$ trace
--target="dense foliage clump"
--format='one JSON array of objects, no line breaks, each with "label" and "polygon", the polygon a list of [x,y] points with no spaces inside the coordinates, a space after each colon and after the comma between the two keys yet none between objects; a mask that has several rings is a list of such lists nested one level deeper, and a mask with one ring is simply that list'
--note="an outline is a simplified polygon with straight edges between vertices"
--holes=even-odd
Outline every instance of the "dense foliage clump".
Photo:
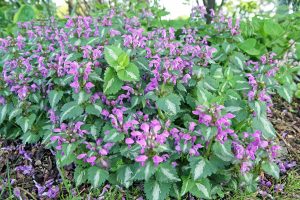
[{"label": "dense foliage clump", "polygon": [[[223,196],[225,192],[235,190],[240,187],[248,191],[255,191],[261,171],[279,179],[279,169],[275,161],[280,148],[277,143],[275,130],[266,116],[271,113],[272,101],[271,94],[278,92],[288,100],[292,98],[292,94],[287,90],[277,73],[282,68],[278,63],[274,53],[265,51],[257,60],[252,54],[259,55],[253,45],[253,38],[245,40],[240,33],[239,21],[215,15],[213,11],[207,13],[205,8],[199,7],[193,10],[188,26],[180,29],[150,26],[153,15],[142,13],[141,21],[147,21],[148,27],[144,27],[137,17],[128,17],[123,13],[112,10],[101,18],[85,17],[68,17],[64,23],[53,19],[47,24],[42,25],[35,22],[20,23],[18,36],[1,39],[0,56],[4,57],[0,88],[0,132],[8,138],[21,137],[24,143],[34,143],[40,140],[50,148],[55,149],[57,162],[60,167],[70,165],[74,167],[74,180],[77,186],[87,182],[93,187],[99,187],[106,181],[129,188],[133,183],[143,183],[147,199],[164,199],[168,196],[179,198],[189,193],[200,198],[210,199]],[[213,19],[210,25],[203,24],[205,15],[210,15]],[[287,77],[286,83],[293,85],[291,77]]]}]

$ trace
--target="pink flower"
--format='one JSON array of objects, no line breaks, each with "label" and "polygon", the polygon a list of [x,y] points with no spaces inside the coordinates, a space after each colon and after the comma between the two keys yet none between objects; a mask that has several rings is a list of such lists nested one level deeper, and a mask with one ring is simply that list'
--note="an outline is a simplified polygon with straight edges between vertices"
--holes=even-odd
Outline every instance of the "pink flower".
[{"label": "pink flower", "polygon": [[90,94],[90,89],[94,87],[94,84],[92,82],[88,82],[85,84],[85,88],[88,94],[89,92]]},{"label": "pink flower", "polygon": [[53,142],[59,140],[60,140],[61,137],[59,136],[53,136],[49,139]]},{"label": "pink flower", "polygon": [[160,163],[164,161],[163,158],[157,155],[156,155],[152,158],[155,165],[156,166]]},{"label": "pink flower", "polygon": [[107,110],[103,109],[101,113],[103,116],[108,117],[109,116],[109,112]]},{"label": "pink flower", "polygon": [[137,162],[141,163],[142,166],[144,166],[145,162],[148,158],[146,155],[140,155],[136,157],[135,160]]},{"label": "pink flower", "polygon": [[148,124],[144,123],[143,123],[140,128],[146,133],[148,133],[150,128]]},{"label": "pink flower", "polygon": [[88,155],[84,153],[83,154],[79,154],[77,157],[77,159],[82,159],[86,157]]},{"label": "pink flower", "polygon": [[95,165],[95,162],[97,158],[95,157],[97,156],[92,156],[88,158],[87,157],[86,162],[87,162],[91,164],[91,165]]},{"label": "pink flower", "polygon": [[102,148],[103,149],[99,150],[99,154],[103,156],[105,156],[109,153],[108,152],[106,149]]},{"label": "pink flower", "polygon": [[76,80],[70,84],[71,87],[75,89],[75,93],[78,93],[79,91],[80,86],[78,81]]},{"label": "pink flower", "polygon": [[125,141],[126,144],[130,145],[134,143],[134,140],[131,138],[126,138]]},{"label": "pink flower", "polygon": [[138,137],[142,135],[143,134],[139,131],[133,131],[132,133],[131,131],[131,136],[136,137]]},{"label": "pink flower", "polygon": [[91,72],[91,67],[92,63],[90,62],[88,62],[84,71],[84,74],[83,79],[87,81],[88,79],[88,77]]},{"label": "pink flower", "polygon": [[136,142],[142,147],[146,147],[147,144],[145,139],[141,139]]},{"label": "pink flower", "polygon": [[242,173],[243,173],[247,172],[251,170],[252,164],[249,162],[243,162],[241,166],[241,169],[240,169]]}]

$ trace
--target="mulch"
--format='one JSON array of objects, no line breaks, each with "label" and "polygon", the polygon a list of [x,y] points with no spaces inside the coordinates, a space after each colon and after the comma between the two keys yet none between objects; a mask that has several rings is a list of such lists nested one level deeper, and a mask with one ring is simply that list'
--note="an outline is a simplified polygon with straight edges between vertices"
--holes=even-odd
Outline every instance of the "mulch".
[{"label": "mulch", "polygon": [[[53,181],[55,184],[60,178],[55,162],[55,158],[51,152],[51,151],[45,148],[41,144],[33,145],[22,145],[20,141],[9,141],[0,139],[0,144],[0,187],[4,187],[8,185],[7,182],[10,181],[11,187],[14,188],[20,188],[22,193],[27,195],[23,196],[22,195],[23,199],[31,199],[37,196],[37,189],[36,184],[43,186],[48,181],[54,180]],[[16,167],[21,167],[25,166],[26,167],[30,166],[33,168],[24,174],[22,171],[16,170]],[[0,198],[7,197],[9,188],[7,188]],[[9,173],[9,179],[7,178]],[[48,199],[46,198],[40,198],[43,199]],[[32,196],[28,195],[31,194]],[[1,189],[0,192],[1,195]]]},{"label": "mulch", "polygon": [[272,110],[272,115],[270,119],[277,132],[278,136],[282,144],[286,148],[289,153],[288,156],[292,159],[296,160],[300,163],[300,99],[294,99],[293,103],[290,104],[279,97],[275,97],[273,101],[274,101],[274,106]]}]

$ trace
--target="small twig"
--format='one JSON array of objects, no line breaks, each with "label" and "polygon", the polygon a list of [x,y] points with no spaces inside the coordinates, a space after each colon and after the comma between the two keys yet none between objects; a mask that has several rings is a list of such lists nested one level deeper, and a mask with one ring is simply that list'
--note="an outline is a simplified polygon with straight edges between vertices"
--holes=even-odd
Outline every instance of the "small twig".
[{"label": "small twig", "polygon": [[297,152],[284,138],[278,133],[276,133],[278,137],[282,140],[290,151],[291,152],[294,154],[298,161],[300,161],[300,157]]},{"label": "small twig", "polygon": [[22,187],[18,187],[18,188],[30,196],[33,200],[37,200],[37,198],[36,198],[29,192],[23,188]]}]

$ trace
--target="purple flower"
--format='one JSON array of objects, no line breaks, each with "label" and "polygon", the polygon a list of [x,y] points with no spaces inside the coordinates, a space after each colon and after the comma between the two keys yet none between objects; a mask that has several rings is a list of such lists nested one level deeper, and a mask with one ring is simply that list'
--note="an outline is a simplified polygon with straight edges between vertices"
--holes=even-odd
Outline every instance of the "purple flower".
[{"label": "purple flower", "polygon": [[88,158],[87,157],[86,162],[87,162],[91,164],[91,165],[95,165],[95,162],[97,158],[96,156],[92,156]]},{"label": "purple flower", "polygon": [[17,38],[17,46],[19,50],[22,50],[25,46],[25,41],[24,43],[25,39],[22,35],[18,35]]},{"label": "purple flower", "polygon": [[156,166],[160,163],[164,161],[165,160],[161,157],[157,155],[156,155],[152,158],[153,160],[155,166]]},{"label": "purple flower", "polygon": [[17,187],[16,186],[13,190],[13,192],[15,196],[16,197],[20,199],[23,199],[21,197],[21,193],[19,188]]},{"label": "purple flower", "polygon": [[236,142],[233,142],[233,146],[236,158],[239,159],[243,159],[245,152],[245,151],[244,147]]},{"label": "purple flower", "polygon": [[19,171],[23,173],[21,174],[28,175],[32,174],[33,170],[33,167],[30,165],[25,165],[21,166],[17,166],[15,169],[17,170],[15,171]]},{"label": "purple flower", "polygon": [[21,100],[24,100],[28,93],[28,88],[25,86],[22,87],[18,90],[17,91],[18,95]]},{"label": "purple flower", "polygon": [[282,192],[284,188],[284,184],[276,184],[274,188],[275,192]]},{"label": "purple flower", "polygon": [[6,101],[4,97],[0,95],[0,105],[5,105]]},{"label": "purple flower", "polygon": [[273,159],[277,157],[278,150],[280,150],[280,146],[276,145],[275,145],[270,148],[271,158]]},{"label": "purple flower", "polygon": [[242,173],[245,173],[251,170],[252,164],[249,162],[242,162],[241,167],[241,169],[240,169]]},{"label": "purple flower", "polygon": [[88,94],[89,93],[92,92],[89,90],[95,86],[92,82],[88,82],[85,84],[85,88]]},{"label": "purple flower", "polygon": [[142,129],[140,130],[142,130],[146,133],[148,133],[150,128],[150,126],[148,124],[144,123],[143,123],[140,128]]},{"label": "purple flower", "polygon": [[110,33],[111,37],[113,37],[121,34],[120,31],[112,29],[111,28]]},{"label": "purple flower", "polygon": [[91,67],[92,63],[90,62],[88,62],[84,71],[84,75],[83,78],[86,82],[88,79],[89,75],[91,72]]},{"label": "purple flower", "polygon": [[98,49],[93,49],[93,60],[95,61],[100,58],[101,58],[102,54],[102,51]]},{"label": "purple flower", "polygon": [[102,148],[99,150],[99,154],[103,156],[105,156],[109,153],[108,152],[106,149]]},{"label": "purple flower", "polygon": [[206,46],[206,57],[207,59],[211,59],[213,56],[213,52],[214,54],[217,50],[218,49],[208,46]]},{"label": "purple flower", "polygon": [[47,195],[49,198],[57,198],[59,194],[59,187],[57,186],[53,186],[48,190]]},{"label": "purple flower", "polygon": [[86,157],[88,155],[85,153],[81,154],[80,153],[77,157],[77,159],[82,159]]},{"label": "purple flower", "polygon": [[140,155],[136,157],[135,160],[137,162],[141,163],[142,166],[144,166],[145,162],[148,158],[146,155]]},{"label": "purple flower", "polygon": [[75,93],[78,93],[79,91],[80,86],[78,80],[76,80],[70,84],[71,87],[75,89]]},{"label": "purple flower", "polygon": [[54,124],[57,122],[58,118],[55,114],[55,111],[52,109],[51,108],[48,112],[51,123]]},{"label": "purple flower", "polygon": [[134,142],[135,141],[131,138],[126,138],[125,141],[126,144],[129,145],[133,144]]}]

